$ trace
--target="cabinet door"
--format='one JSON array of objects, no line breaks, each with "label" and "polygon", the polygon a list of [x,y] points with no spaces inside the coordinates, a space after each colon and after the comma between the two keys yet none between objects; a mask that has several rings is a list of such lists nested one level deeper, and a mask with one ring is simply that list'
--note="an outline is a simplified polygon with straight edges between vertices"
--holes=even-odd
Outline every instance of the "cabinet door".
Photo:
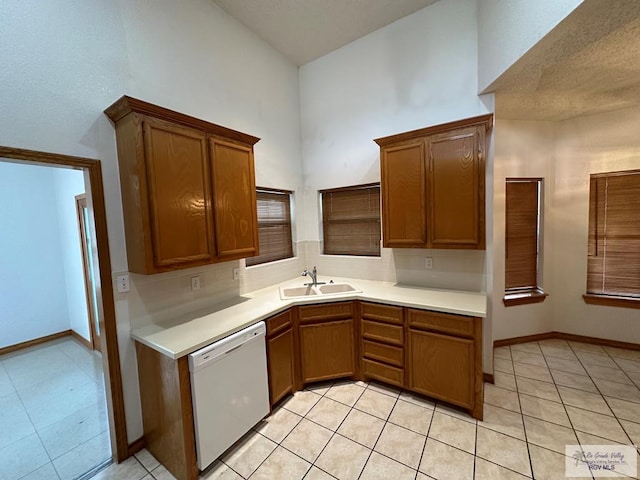
[{"label": "cabinet door", "polygon": [[382,207],[383,227],[383,246],[388,247],[425,247],[427,239],[425,200],[426,196],[426,179],[424,147],[423,139],[404,144],[386,147],[382,148],[381,164]]},{"label": "cabinet door", "polygon": [[484,169],[482,165],[483,155],[479,147],[484,144],[484,130],[479,127],[471,127],[431,136],[427,142],[430,176],[428,209],[429,215],[429,241],[432,248],[484,248]]},{"label": "cabinet door", "polygon": [[287,394],[292,391],[293,383],[293,331],[289,328],[276,336],[267,340],[267,351],[269,380],[270,400],[272,406]]},{"label": "cabinet door", "polygon": [[472,409],[474,405],[474,344],[472,339],[465,339],[409,329],[409,389],[465,408]]},{"label": "cabinet door", "polygon": [[212,169],[214,222],[218,257],[235,258],[242,258],[257,255],[258,248],[257,212],[253,154],[251,148],[241,145],[210,138],[209,143]]},{"label": "cabinet door", "polygon": [[312,324],[300,324],[299,329],[301,360],[301,373],[303,383],[352,376],[355,371],[354,324],[352,319],[334,321]]},{"label": "cabinet door", "polygon": [[214,247],[212,233],[210,205],[209,169],[206,157],[206,137],[202,132],[147,118],[144,122],[145,158],[146,162],[151,234],[153,249],[154,263],[156,267],[169,267],[179,264],[198,262],[203,263],[213,259]]}]

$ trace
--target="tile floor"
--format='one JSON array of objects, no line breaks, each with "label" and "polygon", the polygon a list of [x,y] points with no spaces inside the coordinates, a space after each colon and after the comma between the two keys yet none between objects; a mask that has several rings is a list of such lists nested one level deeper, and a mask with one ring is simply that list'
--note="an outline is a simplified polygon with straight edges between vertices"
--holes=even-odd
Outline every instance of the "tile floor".
[{"label": "tile floor", "polygon": [[71,338],[67,337],[6,355],[0,356],[0,480],[73,480],[111,457],[101,358]]},{"label": "tile floor", "polygon": [[[273,480],[375,479],[450,480],[458,479],[511,480],[530,478],[545,480],[565,479],[565,444],[640,444],[640,353],[565,341],[551,340],[494,349],[495,385],[486,384],[484,418],[481,422],[446,406],[378,385],[352,382],[313,386],[290,397],[270,417],[259,424],[206,472],[201,477],[210,480],[266,479]],[[144,450],[122,464],[112,466],[96,475],[96,480],[145,480],[174,478]]]}]

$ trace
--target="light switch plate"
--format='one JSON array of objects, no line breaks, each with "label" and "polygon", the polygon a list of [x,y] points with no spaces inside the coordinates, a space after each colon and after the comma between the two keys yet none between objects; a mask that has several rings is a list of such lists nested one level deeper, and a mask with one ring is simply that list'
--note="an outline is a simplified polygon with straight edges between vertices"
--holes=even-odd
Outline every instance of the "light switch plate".
[{"label": "light switch plate", "polygon": [[234,281],[237,280],[239,280],[239,269],[238,267],[234,267],[232,271],[232,277]]}]

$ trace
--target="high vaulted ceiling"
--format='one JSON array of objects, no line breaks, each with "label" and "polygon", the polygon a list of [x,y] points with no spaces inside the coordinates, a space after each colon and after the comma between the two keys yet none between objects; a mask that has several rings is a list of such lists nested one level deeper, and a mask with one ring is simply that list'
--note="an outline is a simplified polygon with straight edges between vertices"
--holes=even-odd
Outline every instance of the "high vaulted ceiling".
[{"label": "high vaulted ceiling", "polygon": [[299,66],[333,51],[353,41],[431,4],[437,0],[212,0],[218,5],[288,58],[295,64]]},{"label": "high vaulted ceiling", "polygon": [[560,121],[580,116],[633,107],[640,105],[640,0],[586,0],[580,6],[502,75],[486,91],[496,92],[496,114],[502,118]]},{"label": "high vaulted ceiling", "polygon": [[[640,106],[640,0],[586,0],[484,91],[496,93],[496,112],[499,117],[506,118],[556,121],[625,108]],[[212,0],[218,5],[299,66],[333,51],[367,34],[432,4],[438,0]]]}]

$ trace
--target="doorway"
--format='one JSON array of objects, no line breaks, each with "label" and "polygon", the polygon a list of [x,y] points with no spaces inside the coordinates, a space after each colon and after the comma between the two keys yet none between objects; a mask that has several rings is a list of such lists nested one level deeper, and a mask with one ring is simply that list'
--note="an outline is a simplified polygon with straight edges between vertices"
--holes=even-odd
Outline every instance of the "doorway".
[{"label": "doorway", "polygon": [[96,319],[95,324],[99,337],[98,341],[102,354],[102,366],[109,424],[111,450],[113,459],[119,462],[127,458],[129,454],[124,406],[124,399],[117,339],[117,331],[111,273],[111,266],[108,242],[105,201],[100,160],[0,146],[0,157],[5,161],[25,164],[55,166],[83,171],[88,189],[86,193],[87,207],[86,212],[87,226],[94,226],[87,229],[94,234],[92,244],[96,259],[93,265],[93,276]]}]

